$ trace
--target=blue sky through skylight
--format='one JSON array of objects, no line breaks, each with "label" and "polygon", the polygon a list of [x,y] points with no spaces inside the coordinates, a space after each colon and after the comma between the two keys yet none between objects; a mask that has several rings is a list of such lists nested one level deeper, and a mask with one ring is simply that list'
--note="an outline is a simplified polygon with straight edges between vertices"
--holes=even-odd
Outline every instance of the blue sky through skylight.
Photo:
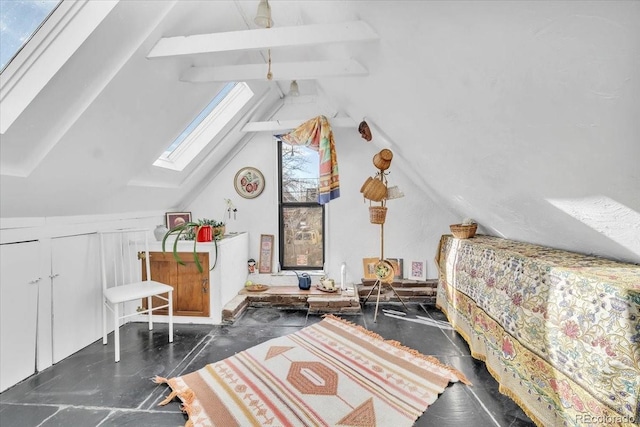
[{"label": "blue sky through skylight", "polygon": [[60,2],[59,0],[0,0],[0,70],[4,70],[5,67],[29,40]]}]

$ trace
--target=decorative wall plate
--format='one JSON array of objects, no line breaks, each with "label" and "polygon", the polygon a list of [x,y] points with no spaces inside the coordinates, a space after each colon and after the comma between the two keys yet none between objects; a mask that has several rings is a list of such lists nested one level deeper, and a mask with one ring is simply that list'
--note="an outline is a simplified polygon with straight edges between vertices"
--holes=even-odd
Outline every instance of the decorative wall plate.
[{"label": "decorative wall plate", "polygon": [[242,197],[250,199],[259,196],[262,192],[264,190],[265,182],[263,174],[257,169],[252,167],[244,167],[237,172],[234,179],[234,185],[237,192]]}]

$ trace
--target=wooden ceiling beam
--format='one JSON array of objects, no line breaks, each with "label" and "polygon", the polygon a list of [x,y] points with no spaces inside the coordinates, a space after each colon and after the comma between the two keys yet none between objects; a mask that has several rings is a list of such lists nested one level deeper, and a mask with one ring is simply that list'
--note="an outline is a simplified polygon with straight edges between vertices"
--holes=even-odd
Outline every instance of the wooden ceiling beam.
[{"label": "wooden ceiling beam", "polygon": [[[343,61],[318,61],[281,63],[273,62],[271,67],[272,75],[272,80],[307,80],[321,78],[361,76],[368,75],[368,70],[356,60],[345,60]],[[262,80],[267,80],[268,64],[246,64],[244,65],[197,67],[192,67],[182,74],[180,80],[193,83]]]},{"label": "wooden ceiling beam", "polygon": [[161,38],[151,50],[147,56],[148,59],[198,54],[285,47],[317,45],[321,44],[370,41],[379,39],[377,33],[364,21],[351,21],[338,23],[283,27],[193,35]]}]

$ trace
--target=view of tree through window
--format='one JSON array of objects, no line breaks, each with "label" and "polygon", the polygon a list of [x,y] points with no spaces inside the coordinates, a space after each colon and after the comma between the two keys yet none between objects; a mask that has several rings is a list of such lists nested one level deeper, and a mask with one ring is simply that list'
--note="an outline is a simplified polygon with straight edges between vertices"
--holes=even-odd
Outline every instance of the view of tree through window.
[{"label": "view of tree through window", "polygon": [[324,264],[324,207],[318,203],[319,176],[318,168],[319,160],[317,152],[303,146],[293,146],[280,142],[279,147],[280,170],[281,176],[280,199],[280,264],[282,269],[322,269]]}]

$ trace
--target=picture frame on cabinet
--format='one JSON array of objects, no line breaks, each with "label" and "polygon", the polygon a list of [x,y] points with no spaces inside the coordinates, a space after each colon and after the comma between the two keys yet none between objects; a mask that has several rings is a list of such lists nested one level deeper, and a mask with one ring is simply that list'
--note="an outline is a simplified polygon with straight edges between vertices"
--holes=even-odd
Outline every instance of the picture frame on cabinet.
[{"label": "picture frame on cabinet", "polygon": [[411,261],[410,268],[410,275],[409,279],[416,280],[425,280],[426,276],[426,265],[425,261]]},{"label": "picture frame on cabinet", "polygon": [[170,230],[177,227],[187,223],[191,222],[191,212],[168,212],[165,214],[166,222],[166,227]]}]

